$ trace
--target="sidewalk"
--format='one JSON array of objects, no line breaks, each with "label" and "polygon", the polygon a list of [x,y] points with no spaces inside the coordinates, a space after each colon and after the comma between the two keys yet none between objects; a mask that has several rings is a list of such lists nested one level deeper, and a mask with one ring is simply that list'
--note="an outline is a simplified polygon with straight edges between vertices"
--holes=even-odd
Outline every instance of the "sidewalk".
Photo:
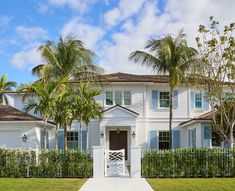
[{"label": "sidewalk", "polygon": [[128,178],[114,177],[116,178],[110,178],[96,179],[90,178],[82,187],[79,191],[153,191],[153,190],[146,180],[143,178],[138,179]]}]

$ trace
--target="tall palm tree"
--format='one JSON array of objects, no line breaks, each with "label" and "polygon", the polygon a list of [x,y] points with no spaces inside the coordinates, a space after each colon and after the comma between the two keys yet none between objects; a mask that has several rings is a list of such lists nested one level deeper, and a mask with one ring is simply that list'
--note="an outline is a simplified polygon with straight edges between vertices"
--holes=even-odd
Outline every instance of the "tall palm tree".
[{"label": "tall palm tree", "polygon": [[5,94],[8,91],[12,91],[12,88],[15,87],[16,87],[16,82],[12,81],[7,81],[7,77],[5,73],[0,79],[0,105],[7,104],[8,106],[8,100]]},{"label": "tall palm tree", "polygon": [[34,113],[42,116],[44,123],[44,148],[46,149],[47,142],[46,137],[46,126],[49,119],[52,115],[50,115],[54,112],[52,111],[53,107],[52,108],[54,100],[55,102],[54,96],[61,84],[60,82],[56,81],[51,82],[46,85],[40,81],[39,81],[29,84],[23,84],[18,88],[18,92],[24,92],[23,101],[25,101],[26,97],[33,94],[37,96],[38,100],[37,102],[29,102],[24,108],[25,111],[28,112],[34,109]]},{"label": "tall palm tree", "polygon": [[90,50],[85,48],[82,41],[76,39],[71,35],[69,35],[64,38],[60,37],[58,43],[48,40],[46,44],[39,47],[38,50],[45,63],[37,66],[32,69],[32,74],[36,75],[46,81],[53,79],[59,79],[62,77],[66,77],[69,79],[73,78],[74,79],[89,79],[94,77],[103,72],[102,68],[101,68],[93,63],[93,60],[96,55]]},{"label": "tall palm tree", "polygon": [[182,80],[186,75],[198,52],[193,48],[188,46],[185,37],[186,35],[182,33],[184,31],[180,31],[180,32],[175,38],[170,35],[166,36],[160,39],[152,39],[148,41],[145,47],[146,51],[140,51],[138,50],[131,53],[129,59],[134,61],[136,63],[140,63],[144,66],[148,67],[154,72],[165,74],[169,74],[170,102],[169,122],[170,146],[170,150],[172,147],[172,129],[173,107],[172,101],[173,97],[173,90],[179,85]]},{"label": "tall palm tree", "polygon": [[78,88],[74,91],[73,96],[74,94],[74,100],[73,102],[74,106],[72,114],[73,118],[78,120],[79,121],[80,133],[80,147],[82,151],[82,126],[84,121],[86,125],[87,135],[86,139],[87,141],[87,145],[88,147],[89,126],[90,120],[96,118],[101,118],[102,114],[102,108],[99,104],[95,102],[95,96],[101,95],[102,91],[98,89],[93,88],[91,84],[88,82],[84,82],[80,81]]}]

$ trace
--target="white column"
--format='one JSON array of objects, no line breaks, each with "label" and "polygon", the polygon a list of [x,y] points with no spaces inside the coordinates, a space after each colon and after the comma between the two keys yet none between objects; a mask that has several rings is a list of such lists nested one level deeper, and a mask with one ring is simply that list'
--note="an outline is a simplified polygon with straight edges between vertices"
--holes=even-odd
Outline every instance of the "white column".
[{"label": "white column", "polygon": [[102,146],[93,146],[93,177],[96,178],[104,178],[104,147]]},{"label": "white column", "polygon": [[131,174],[131,178],[141,178],[141,147],[139,146],[131,146],[131,153],[130,160],[131,158],[130,164]]}]

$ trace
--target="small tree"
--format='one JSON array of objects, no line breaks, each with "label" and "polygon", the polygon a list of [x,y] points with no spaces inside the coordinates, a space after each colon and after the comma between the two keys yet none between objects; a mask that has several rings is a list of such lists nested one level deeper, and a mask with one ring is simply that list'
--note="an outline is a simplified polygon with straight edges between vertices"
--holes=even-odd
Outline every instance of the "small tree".
[{"label": "small tree", "polygon": [[[210,17],[211,23],[209,28],[203,25],[199,25],[199,35],[196,39],[200,55],[200,62],[193,67],[193,71],[190,76],[193,77],[197,85],[207,91],[210,104],[212,109],[213,121],[213,125],[214,131],[218,132],[223,139],[229,142],[232,149],[233,147],[233,140],[234,118],[229,117],[227,107],[229,102],[225,98],[225,93],[229,92],[233,94],[235,93],[235,42],[234,35],[235,23],[231,23],[229,26],[225,25],[222,32],[218,28],[219,23],[212,17]],[[219,124],[218,121],[218,117],[216,117],[216,110],[220,117]],[[229,127],[228,131],[225,127]]]}]

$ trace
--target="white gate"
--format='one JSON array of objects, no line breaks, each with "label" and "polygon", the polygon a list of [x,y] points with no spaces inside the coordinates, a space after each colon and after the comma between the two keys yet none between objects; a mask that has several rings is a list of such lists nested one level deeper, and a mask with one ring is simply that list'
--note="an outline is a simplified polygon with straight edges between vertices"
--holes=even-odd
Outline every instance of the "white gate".
[{"label": "white gate", "polygon": [[125,149],[121,149],[123,150],[105,150],[105,176],[124,176],[125,174]]}]

